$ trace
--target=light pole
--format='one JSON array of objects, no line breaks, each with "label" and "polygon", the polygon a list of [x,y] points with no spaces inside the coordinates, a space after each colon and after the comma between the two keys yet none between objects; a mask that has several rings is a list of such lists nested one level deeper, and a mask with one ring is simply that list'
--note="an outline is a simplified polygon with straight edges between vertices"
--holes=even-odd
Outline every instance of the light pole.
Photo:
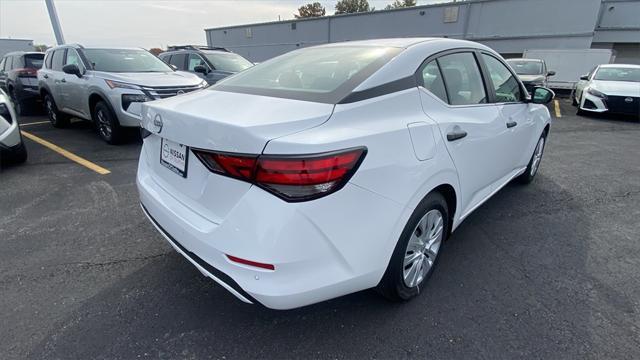
[{"label": "light pole", "polygon": [[53,0],[45,0],[46,5],[52,25],[56,39],[57,44],[60,45],[64,44],[65,42],[57,13]]}]

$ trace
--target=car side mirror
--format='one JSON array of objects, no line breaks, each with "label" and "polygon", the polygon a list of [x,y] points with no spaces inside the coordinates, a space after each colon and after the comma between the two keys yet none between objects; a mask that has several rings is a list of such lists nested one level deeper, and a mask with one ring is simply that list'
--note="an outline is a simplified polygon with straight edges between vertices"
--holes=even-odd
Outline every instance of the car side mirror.
[{"label": "car side mirror", "polygon": [[198,65],[194,67],[194,71],[197,73],[201,73],[206,75],[208,72],[207,68],[205,66],[201,65]]},{"label": "car side mirror", "polygon": [[556,74],[556,72],[554,71],[548,71],[547,76],[555,76]]},{"label": "car side mirror", "polygon": [[62,67],[63,72],[67,74],[75,75],[79,78],[83,77],[79,67],[75,64],[68,64]]},{"label": "car side mirror", "polygon": [[587,75],[582,75],[581,77],[580,75],[580,80],[588,81],[589,80],[589,76]]},{"label": "car side mirror", "polygon": [[169,64],[170,67],[174,70],[178,70],[177,66],[172,64]]},{"label": "car side mirror", "polygon": [[537,104],[546,104],[550,102],[554,99],[555,95],[555,93],[551,90],[545,87],[535,87],[532,93],[532,94],[530,102]]}]

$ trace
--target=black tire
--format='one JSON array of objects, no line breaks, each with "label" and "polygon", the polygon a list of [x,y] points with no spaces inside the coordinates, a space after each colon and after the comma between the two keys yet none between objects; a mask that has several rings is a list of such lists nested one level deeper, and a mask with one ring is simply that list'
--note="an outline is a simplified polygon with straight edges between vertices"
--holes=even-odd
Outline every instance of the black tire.
[{"label": "black tire", "polygon": [[66,114],[58,110],[58,109],[53,98],[50,94],[46,94],[44,98],[44,106],[47,113],[48,118],[52,125],[57,128],[63,128],[68,126],[70,122],[70,117]]},{"label": "black tire", "polygon": [[16,147],[10,150],[9,152],[0,154],[0,167],[4,167],[6,165],[13,165],[25,163],[27,159],[27,152],[25,144],[21,140],[21,143]]},{"label": "black tire", "polygon": [[[439,192],[433,192],[426,196],[420,203],[414,211],[404,229],[397,243],[385,273],[377,288],[378,292],[391,301],[405,301],[417,296],[433,272],[436,266],[445,241],[449,232],[449,216],[448,207],[445,199]],[[411,255],[411,250],[407,248],[412,235],[417,234],[418,224],[423,217],[433,210],[438,210],[442,216],[442,232],[440,244],[434,258],[428,257],[432,260],[432,264],[420,281],[414,286],[410,287],[405,282],[403,271],[405,270],[404,261],[407,254]]]},{"label": "black tire", "polygon": [[[546,130],[541,136],[536,144],[534,151],[530,160],[524,173],[517,177],[517,181],[522,184],[530,184],[534,179],[539,169],[543,156],[546,145],[546,141],[547,135]],[[538,153],[538,147],[542,140],[542,147],[539,154]],[[535,164],[536,158],[538,154],[540,156],[537,160],[537,164]]]},{"label": "black tire", "polygon": [[109,106],[103,101],[98,101],[94,107],[92,117],[99,135],[104,141],[110,144],[117,144],[121,143],[124,137],[124,130],[120,125],[115,115]]}]

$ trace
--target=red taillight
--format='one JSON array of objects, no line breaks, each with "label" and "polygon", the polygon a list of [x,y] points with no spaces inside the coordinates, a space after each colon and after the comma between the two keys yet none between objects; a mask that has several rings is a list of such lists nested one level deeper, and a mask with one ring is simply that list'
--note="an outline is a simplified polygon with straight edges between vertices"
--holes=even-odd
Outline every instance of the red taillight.
[{"label": "red taillight", "polygon": [[318,154],[293,156],[289,155],[266,155],[254,156],[212,152],[194,149],[194,154],[212,171],[253,183],[271,192],[287,201],[304,201],[324,196],[340,189],[351,177],[364,157],[366,148],[356,148],[333,152]]},{"label": "red taillight", "polygon": [[36,76],[37,74],[37,70],[39,69],[31,68],[18,68],[20,69],[15,69],[16,74],[18,77],[25,76]]},{"label": "red taillight", "polygon": [[240,258],[230,255],[226,254],[227,258],[232,261],[238,263],[246,265],[265,269],[270,270],[275,270],[275,266],[271,264],[261,263],[253,261]]}]

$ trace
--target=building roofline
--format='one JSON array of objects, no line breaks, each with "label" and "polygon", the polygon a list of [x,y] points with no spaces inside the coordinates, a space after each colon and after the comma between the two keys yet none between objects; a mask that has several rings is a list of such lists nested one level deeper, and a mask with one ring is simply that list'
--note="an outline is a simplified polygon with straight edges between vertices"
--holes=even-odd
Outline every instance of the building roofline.
[{"label": "building roofline", "polygon": [[27,41],[32,42],[35,41],[31,39],[27,39],[11,38],[0,38],[0,41]]},{"label": "building roofline", "polygon": [[204,31],[223,30],[238,28],[244,28],[252,26],[258,26],[276,24],[286,24],[302,22],[323,20],[327,19],[378,14],[402,11],[418,10],[425,9],[442,7],[466,5],[476,3],[491,2],[504,1],[502,0],[473,0],[455,1],[456,0],[447,2],[434,4],[418,5],[411,7],[392,9],[384,9],[366,12],[342,14],[337,14],[319,17],[292,19],[277,21],[272,21],[253,23],[249,23],[210,28],[205,28]]}]

